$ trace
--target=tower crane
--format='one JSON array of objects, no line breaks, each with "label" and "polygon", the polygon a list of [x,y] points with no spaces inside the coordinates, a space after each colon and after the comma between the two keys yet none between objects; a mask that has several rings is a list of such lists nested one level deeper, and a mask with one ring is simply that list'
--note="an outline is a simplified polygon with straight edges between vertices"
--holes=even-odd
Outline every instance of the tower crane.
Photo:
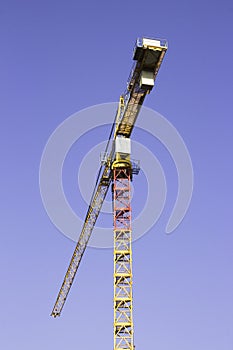
[{"label": "tower crane", "polygon": [[81,232],[54,306],[52,311],[51,316],[55,317],[60,316],[77,271],[86,248],[110,185],[112,182],[114,249],[114,350],[134,350],[133,310],[132,295],[132,240],[130,183],[134,174],[139,173],[139,167],[130,159],[131,147],[130,141],[131,134],[142,105],[146,96],[152,90],[158,72],[167,49],[167,42],[164,40],[145,38],[139,38],[136,42],[133,54],[134,63],[128,79],[126,91],[121,95],[118,107],[105,151],[103,155],[97,179]]}]

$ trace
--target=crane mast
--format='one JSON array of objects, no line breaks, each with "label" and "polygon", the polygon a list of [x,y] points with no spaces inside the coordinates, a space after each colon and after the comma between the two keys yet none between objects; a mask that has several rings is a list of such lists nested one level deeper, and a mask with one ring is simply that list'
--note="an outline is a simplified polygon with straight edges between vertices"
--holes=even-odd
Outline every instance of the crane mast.
[{"label": "crane mast", "polygon": [[114,335],[114,350],[127,349],[134,350],[133,331],[133,316],[132,293],[132,241],[130,192],[131,170],[130,164],[120,165],[116,163],[113,172],[113,204],[114,226]]},{"label": "crane mast", "polygon": [[[159,69],[167,49],[167,42],[164,40],[158,40],[143,38],[136,41],[133,57],[134,63],[127,84],[127,88],[125,92],[121,97],[115,119],[101,165],[96,183],[80,236],[77,243],[67,271],[51,314],[54,317],[60,316],[75,276],[100,212],[102,205],[107,193],[110,183],[112,183],[112,189],[114,228],[114,350],[134,350],[133,331],[132,279],[132,243],[130,185],[134,173],[138,173],[137,169],[135,170],[130,158],[130,137],[141,107],[147,94],[152,90]],[[111,150],[108,149],[111,143]]]}]

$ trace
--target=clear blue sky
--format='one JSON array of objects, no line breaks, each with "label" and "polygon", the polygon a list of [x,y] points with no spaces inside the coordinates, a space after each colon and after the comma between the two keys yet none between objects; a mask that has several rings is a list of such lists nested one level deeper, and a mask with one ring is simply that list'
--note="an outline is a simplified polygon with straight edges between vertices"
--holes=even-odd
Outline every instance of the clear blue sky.
[{"label": "clear blue sky", "polygon": [[113,348],[112,323],[112,251],[88,248],[61,318],[54,320],[49,316],[75,244],[63,236],[51,223],[42,205],[38,182],[40,158],[47,139],[56,127],[72,113],[95,104],[116,101],[124,89],[132,62],[132,48],[137,37],[146,36],[167,38],[170,46],[154,89],[144,104],[158,111],[173,123],[184,139],[192,158],[195,176],[195,186],[191,206],[183,222],[170,237],[163,232],[175,199],[176,174],[167,157],[164,167],[167,177],[169,194],[165,209],[157,225],[145,236],[134,244],[134,276],[135,340],[136,349],[183,350],[233,350],[233,296],[232,180],[233,176],[232,157],[232,91],[233,71],[232,66],[233,6],[231,1],[151,1],[84,1],[9,1],[0,1],[0,19],[1,53],[0,57],[1,173],[1,276],[0,348],[6,350],[96,349],[107,350]]}]

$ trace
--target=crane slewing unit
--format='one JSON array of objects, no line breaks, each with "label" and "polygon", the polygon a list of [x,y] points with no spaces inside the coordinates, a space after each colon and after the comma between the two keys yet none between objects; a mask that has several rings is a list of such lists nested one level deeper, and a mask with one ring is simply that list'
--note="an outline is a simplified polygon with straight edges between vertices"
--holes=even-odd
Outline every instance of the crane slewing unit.
[{"label": "crane slewing unit", "polygon": [[133,331],[132,277],[132,247],[131,211],[130,184],[133,174],[138,173],[138,168],[133,165],[130,158],[130,137],[141,107],[147,94],[152,90],[158,72],[167,49],[167,42],[163,40],[143,38],[137,40],[134,50],[133,55],[134,64],[130,73],[125,92],[121,96],[107,146],[103,156],[97,179],[84,222],[83,227],[59,292],[53,309],[51,314],[54,318],[60,315],[92,232],[99,214],[110,184],[112,183],[113,212],[114,232],[114,350],[134,350]]}]

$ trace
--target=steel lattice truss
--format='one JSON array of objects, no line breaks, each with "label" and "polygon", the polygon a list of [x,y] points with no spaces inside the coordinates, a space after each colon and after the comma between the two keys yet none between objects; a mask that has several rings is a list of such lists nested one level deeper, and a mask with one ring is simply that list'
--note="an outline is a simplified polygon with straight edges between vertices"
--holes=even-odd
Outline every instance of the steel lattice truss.
[{"label": "steel lattice truss", "polygon": [[114,225],[114,350],[121,350],[125,349],[132,350],[134,349],[133,337],[132,296],[132,266],[131,231],[131,216],[130,193],[130,168],[121,169],[116,168],[113,172],[113,203]]}]

